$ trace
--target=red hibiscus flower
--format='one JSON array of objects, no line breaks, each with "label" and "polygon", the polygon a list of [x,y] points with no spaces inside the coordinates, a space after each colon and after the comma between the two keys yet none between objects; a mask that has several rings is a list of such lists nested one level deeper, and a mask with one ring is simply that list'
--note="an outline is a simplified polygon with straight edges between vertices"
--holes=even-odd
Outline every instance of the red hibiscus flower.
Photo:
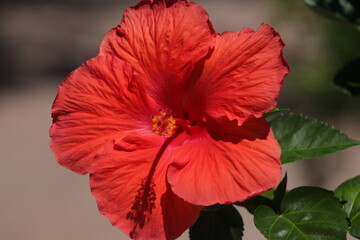
[{"label": "red hibiscus flower", "polygon": [[185,0],[148,0],[126,10],[120,25],[109,31],[101,45],[99,55],[83,64],[69,75],[59,87],[59,91],[52,108],[53,125],[50,130],[51,146],[58,162],[63,166],[79,174],[90,173],[91,192],[96,199],[100,212],[108,217],[113,224],[134,239],[175,239],[195,222],[203,206],[219,203],[226,204],[244,200],[274,187],[279,183],[281,177],[280,148],[263,114],[275,107],[284,76],[288,73],[288,67],[282,56],[283,43],[278,34],[268,25],[264,24],[256,31],[246,28],[239,32],[233,31],[219,34],[214,31],[205,10],[195,3]]}]

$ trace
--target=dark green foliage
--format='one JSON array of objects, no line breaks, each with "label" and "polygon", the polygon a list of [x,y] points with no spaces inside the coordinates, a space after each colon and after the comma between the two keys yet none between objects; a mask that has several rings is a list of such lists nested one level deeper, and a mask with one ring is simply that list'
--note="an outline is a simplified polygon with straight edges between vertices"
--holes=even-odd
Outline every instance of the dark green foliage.
[{"label": "dark green foliage", "polygon": [[268,112],[264,114],[264,117],[269,117],[277,113],[279,113],[284,111],[288,111],[291,109],[286,108],[278,109],[280,108],[275,108],[273,109]]},{"label": "dark green foliage", "polygon": [[351,235],[360,239],[360,176],[358,176],[345,182],[338,187],[335,191],[335,196],[339,198],[344,205],[344,209],[348,216],[349,220],[351,224],[349,230],[348,230]]},{"label": "dark green foliage", "polygon": [[277,212],[281,211],[280,210],[280,205],[283,198],[286,192],[287,179],[287,175],[286,173],[283,179],[276,189],[273,189],[266,192],[260,195],[256,196],[253,197],[242,202],[235,203],[236,205],[244,207],[245,207],[252,215],[258,206],[264,205],[269,207],[273,209]]},{"label": "dark green foliage", "polygon": [[239,213],[234,206],[230,205],[224,205],[222,206],[217,206],[210,208],[204,208],[199,218],[193,226],[191,227],[189,232],[191,240],[241,240],[243,235],[243,221]]},{"label": "dark green foliage", "polygon": [[342,21],[347,22],[354,24],[360,25],[360,0],[304,0],[305,3],[313,9],[318,12],[329,17]]},{"label": "dark green foliage", "polygon": [[344,67],[339,70],[334,79],[334,84],[339,87],[346,92],[351,94],[352,96],[356,96],[360,95],[360,58],[358,58],[345,65]]},{"label": "dark green foliage", "polygon": [[282,201],[279,215],[274,210],[267,206],[261,206],[256,209],[254,216],[254,220],[257,227],[266,238],[270,240],[306,239],[329,240],[341,240],[346,239],[346,231],[348,223],[346,219],[346,214],[343,210],[339,200],[335,198],[333,192],[323,189],[315,187],[299,187],[287,193]]},{"label": "dark green foliage", "polygon": [[324,155],[342,150],[352,146],[359,145],[360,142],[349,138],[349,137],[338,130],[334,129],[333,126],[299,115],[288,114],[277,117],[270,121],[270,124],[274,132],[275,137],[280,143],[282,150],[282,154],[281,159],[282,163],[287,163],[303,159],[317,158]]}]

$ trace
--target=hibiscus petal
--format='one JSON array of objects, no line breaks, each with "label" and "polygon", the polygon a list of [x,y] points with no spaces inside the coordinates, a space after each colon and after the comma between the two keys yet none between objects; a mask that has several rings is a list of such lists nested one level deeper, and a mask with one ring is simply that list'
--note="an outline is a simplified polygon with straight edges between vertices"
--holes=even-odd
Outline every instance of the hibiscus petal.
[{"label": "hibiscus petal", "polygon": [[119,138],[125,135],[130,131],[139,131],[147,130],[151,133],[151,115],[158,109],[150,98],[147,97],[139,82],[132,75],[133,70],[125,62],[113,57],[108,56],[106,57],[97,57],[90,60],[69,75],[59,87],[59,91],[52,108],[53,125],[50,129],[51,143],[51,147],[55,155],[58,162],[65,167],[78,173],[83,174],[87,173],[89,166],[93,163],[96,152],[105,144],[115,138]]},{"label": "hibiscus petal", "polygon": [[179,0],[142,0],[134,7],[138,7],[145,4],[151,4],[160,2],[164,2],[168,7],[177,2]]},{"label": "hibiscus petal", "polygon": [[[218,129],[225,129],[225,131],[213,130],[209,133],[207,128],[193,127],[190,132],[187,140],[180,146],[173,148],[172,164],[169,166],[167,176],[173,192],[190,203],[201,205],[212,205],[217,203],[224,204],[241,201],[268,190],[274,187],[279,183],[281,178],[280,147],[278,143],[274,138],[272,131],[264,119],[249,119],[241,128],[234,122],[222,120],[223,128],[218,127]],[[236,139],[234,132],[239,135]],[[211,123],[212,128],[215,123]]]},{"label": "hibiscus petal", "polygon": [[195,86],[193,91],[186,104],[186,108],[190,115],[190,119],[199,119],[204,113],[216,118],[220,118],[224,116],[230,119],[238,119],[239,126],[249,115],[260,117],[266,112],[272,109],[276,106],[278,94],[281,88],[283,78],[286,76],[289,70],[287,64],[282,56],[282,49],[284,45],[276,31],[270,26],[266,24],[262,24],[256,32],[246,28],[239,32],[226,32],[217,37],[214,50],[209,59],[205,62],[201,76]]},{"label": "hibiscus petal", "polygon": [[[157,135],[151,135],[147,136],[132,136],[122,140],[129,143],[119,145],[131,145],[135,148],[129,151],[123,151],[115,150],[111,143],[97,155],[97,161],[91,168],[90,183],[92,193],[96,199],[100,212],[108,217],[112,224],[127,234],[133,239],[144,239],[148,240],[157,239],[174,239],[179,236],[196,221],[201,211],[201,207],[190,204],[175,195],[167,185],[166,180],[166,171],[168,164],[168,156],[167,147],[170,141],[168,140],[164,142],[164,138]],[[115,143],[115,149],[118,149],[118,143]]]},{"label": "hibiscus petal", "polygon": [[146,83],[146,87],[151,95],[160,102],[168,105],[166,107],[172,109],[174,115],[181,115],[181,103],[183,92],[189,75],[192,71],[195,63],[208,54],[209,49],[213,46],[215,33],[209,20],[206,11],[200,6],[192,2],[178,0],[180,1],[142,1],[134,8],[128,8],[125,12],[122,21],[118,27],[110,31],[106,36],[101,46],[100,54],[107,55],[105,54],[115,55],[131,64]]}]

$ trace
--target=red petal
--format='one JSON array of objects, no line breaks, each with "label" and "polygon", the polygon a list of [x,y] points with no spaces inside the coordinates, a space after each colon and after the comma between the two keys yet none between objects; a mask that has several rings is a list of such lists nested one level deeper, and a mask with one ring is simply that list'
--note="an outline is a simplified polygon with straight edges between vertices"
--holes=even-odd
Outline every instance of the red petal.
[{"label": "red petal", "polygon": [[160,146],[164,142],[164,138],[156,135],[150,136],[132,136],[124,140],[135,147],[132,151],[120,151],[114,150],[111,144],[97,156],[98,160],[92,167],[91,172],[91,185],[92,193],[97,201],[100,212],[108,217],[112,224],[134,239],[144,239],[148,240],[157,239],[174,239],[179,236],[196,221],[201,211],[201,207],[190,204],[178,197],[167,187],[166,178],[166,170],[169,163],[168,160],[167,143],[165,142],[163,147]]},{"label": "red petal", "polygon": [[[221,122],[222,126],[217,128],[225,130],[222,132],[216,129],[209,133],[206,129],[197,127],[191,129],[190,134],[187,141],[181,146],[174,148],[172,158],[173,162],[168,169],[168,180],[174,193],[191,203],[200,205],[225,204],[243,200],[268,190],[276,186],[281,179],[280,146],[274,138],[273,133],[264,119],[251,119],[244,123],[243,127],[239,128],[236,122],[232,122],[224,120]],[[215,122],[210,125],[214,126]]]},{"label": "red petal", "polygon": [[147,131],[151,132],[151,115],[158,110],[152,100],[147,98],[141,86],[132,75],[132,69],[120,60],[109,56],[107,57],[97,57],[88,61],[79,68],[70,74],[59,87],[59,91],[52,108],[53,124],[50,130],[51,142],[51,146],[58,162],[65,167],[78,173],[85,174],[93,162],[96,152],[105,144],[113,139],[126,135],[128,131]]},{"label": "red petal", "polygon": [[200,6],[192,2],[184,1],[176,1],[171,6],[166,6],[169,1],[151,1],[151,6],[149,1],[142,1],[136,8],[128,8],[125,12],[122,21],[118,27],[110,31],[105,38],[102,44],[100,54],[105,54],[115,55],[131,64],[146,83],[146,87],[149,91],[148,93],[156,99],[167,105],[166,107],[172,109],[174,115],[182,114],[181,107],[181,102],[185,89],[185,85],[189,75],[192,71],[195,63],[208,54],[209,48],[212,48],[215,38],[215,34],[207,15],[206,11]]},{"label": "red petal", "polygon": [[[214,118],[220,118],[224,116],[230,119],[238,119],[239,126],[249,115],[260,117],[266,112],[274,108],[277,103],[277,98],[282,85],[282,81],[288,72],[288,66],[282,56],[282,49],[284,45],[276,31],[268,25],[262,24],[260,28],[255,32],[250,29],[244,29],[239,32],[226,32],[217,38],[214,50],[209,59],[205,62],[203,72],[194,89],[192,95],[187,103],[187,109],[191,114],[190,119],[199,119],[205,112]],[[194,106],[196,102],[196,109]]]},{"label": "red petal", "polygon": [[[134,7],[139,7],[139,6],[147,4],[151,4],[160,2],[164,2],[167,6],[170,6],[178,1],[179,0],[142,0]],[[183,1],[185,0],[181,0]]]}]

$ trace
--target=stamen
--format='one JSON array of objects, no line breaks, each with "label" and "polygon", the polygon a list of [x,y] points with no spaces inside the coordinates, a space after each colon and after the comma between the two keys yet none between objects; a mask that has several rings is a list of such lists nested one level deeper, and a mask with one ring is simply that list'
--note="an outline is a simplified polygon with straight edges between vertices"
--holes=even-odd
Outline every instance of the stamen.
[{"label": "stamen", "polygon": [[169,137],[173,135],[175,131],[176,127],[177,129],[176,121],[171,115],[171,110],[160,110],[160,115],[154,115],[152,118],[152,122],[154,123],[152,127],[152,131],[157,134],[161,136]]},{"label": "stamen", "polygon": [[156,185],[153,178],[158,164],[162,156],[170,144],[180,133],[176,133],[165,140],[163,144],[156,155],[153,162],[148,174],[146,178],[142,180],[136,196],[130,211],[127,213],[126,218],[134,222],[133,230],[129,233],[131,238],[136,238],[136,232],[138,227],[143,228],[145,224],[150,220],[150,216],[155,208],[155,200],[160,197],[156,195],[156,191],[155,189]]}]

